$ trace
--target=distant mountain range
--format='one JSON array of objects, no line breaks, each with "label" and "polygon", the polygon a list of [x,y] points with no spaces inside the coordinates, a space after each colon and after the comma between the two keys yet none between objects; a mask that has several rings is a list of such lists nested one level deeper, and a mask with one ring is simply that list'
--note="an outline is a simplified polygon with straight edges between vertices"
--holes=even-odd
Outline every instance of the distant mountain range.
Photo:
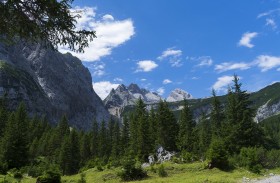
[{"label": "distant mountain range", "polygon": [[[131,110],[135,107],[135,102],[141,97],[146,104],[149,110],[152,106],[156,108],[158,103],[162,98],[156,93],[148,91],[149,90],[139,88],[136,84],[132,84],[128,86],[120,85],[117,89],[113,89],[103,102],[104,102],[105,107],[109,112],[111,114],[117,117],[120,117],[124,114]],[[255,121],[259,122],[269,117],[280,113],[280,83],[275,83],[256,92],[250,93],[250,99],[252,102],[252,106],[256,111]],[[178,117],[179,111],[183,108],[182,99],[187,98],[193,112],[194,117],[197,119],[203,113],[209,114],[211,111],[211,103],[212,99],[211,97],[207,98],[194,99],[192,95],[180,89],[174,89],[166,99],[169,104],[169,106],[175,113]],[[223,105],[225,105],[227,100],[227,95],[218,97]]]},{"label": "distant mountain range", "polygon": [[[105,106],[108,110],[111,115],[118,116],[122,113],[122,110],[129,106],[133,106],[135,105],[137,100],[140,98],[148,105],[153,105],[159,103],[161,99],[162,100],[161,96],[154,92],[149,91],[145,89],[141,88],[136,84],[133,84],[133,83],[128,86],[122,85],[124,84],[119,85],[116,89],[112,89],[108,96],[103,101]],[[184,100],[184,98],[188,99],[192,99],[193,98],[190,94],[183,90],[179,89],[174,89],[167,98],[166,100],[169,102],[176,102]]]}]

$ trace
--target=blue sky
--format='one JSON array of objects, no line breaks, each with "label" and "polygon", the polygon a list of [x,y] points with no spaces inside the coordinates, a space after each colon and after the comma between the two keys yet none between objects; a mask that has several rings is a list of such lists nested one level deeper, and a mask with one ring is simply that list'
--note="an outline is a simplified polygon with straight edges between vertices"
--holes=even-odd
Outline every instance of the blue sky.
[{"label": "blue sky", "polygon": [[[97,0],[93,1],[85,0],[75,0],[73,4],[73,12],[81,14],[81,18],[77,20],[77,28],[96,30],[98,36],[82,54],[72,53],[83,61],[84,65],[88,67],[92,75],[94,89],[103,99],[111,89],[121,83],[125,84],[136,83],[141,87],[158,92],[164,97],[168,96],[171,90],[180,88],[188,92],[196,98],[211,96],[211,88],[216,89],[219,95],[225,94],[228,85],[231,81],[234,73],[239,76],[244,87],[249,91],[255,91],[278,80],[279,82],[280,70],[280,0],[252,0],[248,1],[240,0],[229,1],[221,0],[190,0],[186,1],[178,0],[144,0],[140,1],[132,0]],[[60,52],[68,52],[66,48],[60,47]]]}]

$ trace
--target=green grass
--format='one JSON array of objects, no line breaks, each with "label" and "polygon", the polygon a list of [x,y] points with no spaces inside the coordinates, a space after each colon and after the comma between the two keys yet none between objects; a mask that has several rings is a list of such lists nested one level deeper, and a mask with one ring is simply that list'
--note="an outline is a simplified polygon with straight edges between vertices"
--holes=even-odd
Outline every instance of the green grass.
[{"label": "green grass", "polygon": [[[165,163],[164,166],[169,176],[162,178],[158,176],[157,172],[152,172],[150,166],[146,169],[148,173],[148,178],[141,181],[133,181],[130,183],[201,183],[205,182],[210,183],[231,183],[242,182],[243,177],[254,179],[259,179],[264,178],[264,176],[255,174],[248,171],[244,169],[239,168],[232,171],[226,172],[215,168],[210,170],[205,168],[204,170],[205,164],[200,162],[188,164],[183,164]],[[122,181],[117,176],[117,172],[120,171],[120,168],[112,169],[106,169],[103,171],[99,171],[95,168],[88,170],[84,172],[86,175],[86,181],[89,183],[119,183]],[[62,179],[63,182],[68,183],[72,182],[73,183],[77,182],[80,178],[80,174],[70,176],[63,176]],[[28,177],[24,177],[21,182],[24,183],[35,183],[36,179]],[[263,171],[262,174],[268,174],[272,172],[276,174],[280,174],[280,168],[273,170],[267,171]],[[8,176],[7,175],[7,179],[13,182],[17,182],[16,180]],[[0,175],[0,183],[3,179],[3,176]],[[154,168],[158,169],[159,165],[155,165]]]}]

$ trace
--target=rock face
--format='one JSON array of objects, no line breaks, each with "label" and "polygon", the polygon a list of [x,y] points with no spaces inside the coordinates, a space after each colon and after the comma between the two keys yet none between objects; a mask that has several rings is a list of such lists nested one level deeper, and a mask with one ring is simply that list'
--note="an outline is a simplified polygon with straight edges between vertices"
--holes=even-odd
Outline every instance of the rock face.
[{"label": "rock face", "polygon": [[69,120],[70,125],[82,129],[88,129],[91,125],[92,120],[95,118],[99,121],[103,119],[108,120],[109,114],[105,108],[101,100],[93,90],[91,76],[87,68],[84,67],[79,59],[69,54],[62,54],[56,51],[44,48],[40,44],[32,45],[24,43],[11,46],[6,46],[0,43],[0,95],[7,93],[7,97],[9,101],[9,107],[14,108],[22,101],[26,104],[28,112],[32,115],[45,115],[51,123],[57,123],[64,113]]},{"label": "rock face", "polygon": [[280,101],[274,104],[270,105],[267,104],[271,101],[269,99],[269,101],[257,109],[256,115],[255,117],[255,121],[258,122],[259,122],[265,119],[278,114],[280,113]]},{"label": "rock face", "polygon": [[185,99],[193,99],[192,95],[181,89],[180,89],[176,88],[178,89],[173,90],[167,98],[166,101],[169,102],[176,102],[181,101]]},{"label": "rock face", "polygon": [[127,106],[134,106],[137,100],[140,98],[147,104],[149,104],[158,103],[161,99],[161,98],[157,93],[151,92],[145,89],[140,89],[138,85],[134,84],[131,84],[128,86],[121,84],[116,89],[112,89],[109,95],[103,101],[107,110],[113,115],[119,117],[122,112],[123,108]]}]

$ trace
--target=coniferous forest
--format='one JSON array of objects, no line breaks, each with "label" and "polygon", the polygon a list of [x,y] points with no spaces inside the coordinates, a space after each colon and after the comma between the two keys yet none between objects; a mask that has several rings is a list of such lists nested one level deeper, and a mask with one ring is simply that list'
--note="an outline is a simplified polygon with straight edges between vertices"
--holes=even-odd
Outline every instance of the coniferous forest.
[{"label": "coniferous forest", "polygon": [[[274,119],[259,124],[254,122],[255,111],[250,107],[249,94],[243,90],[236,75],[232,85],[228,90],[227,101],[226,105],[222,105],[213,90],[212,109],[210,114],[202,113],[198,121],[194,120],[187,99],[183,103],[183,108],[180,113],[179,117],[175,117],[165,101],[161,101],[156,108],[148,111],[143,101],[139,99],[134,111],[122,117],[121,121],[113,119],[99,123],[93,119],[91,128],[87,131],[80,131],[69,126],[66,116],[63,116],[56,126],[51,126],[45,118],[34,117],[30,119],[22,102],[16,111],[8,111],[6,107],[9,100],[1,98],[0,115],[0,173],[4,174],[11,170],[20,173],[26,173],[31,176],[36,177],[45,176],[46,172],[52,172],[57,175],[71,175],[95,167],[101,171],[107,167],[124,167],[124,173],[119,175],[125,180],[132,180],[145,176],[145,172],[138,170],[135,164],[147,162],[148,156],[154,154],[160,145],[166,150],[176,152],[171,161],[178,163],[190,163],[196,161],[206,161],[206,168],[218,168],[224,170],[229,170],[238,167],[244,167],[253,172],[258,173],[262,169],[280,167],[280,139],[275,137],[279,132],[280,125]],[[133,175],[127,175],[126,169],[134,169]]]}]

